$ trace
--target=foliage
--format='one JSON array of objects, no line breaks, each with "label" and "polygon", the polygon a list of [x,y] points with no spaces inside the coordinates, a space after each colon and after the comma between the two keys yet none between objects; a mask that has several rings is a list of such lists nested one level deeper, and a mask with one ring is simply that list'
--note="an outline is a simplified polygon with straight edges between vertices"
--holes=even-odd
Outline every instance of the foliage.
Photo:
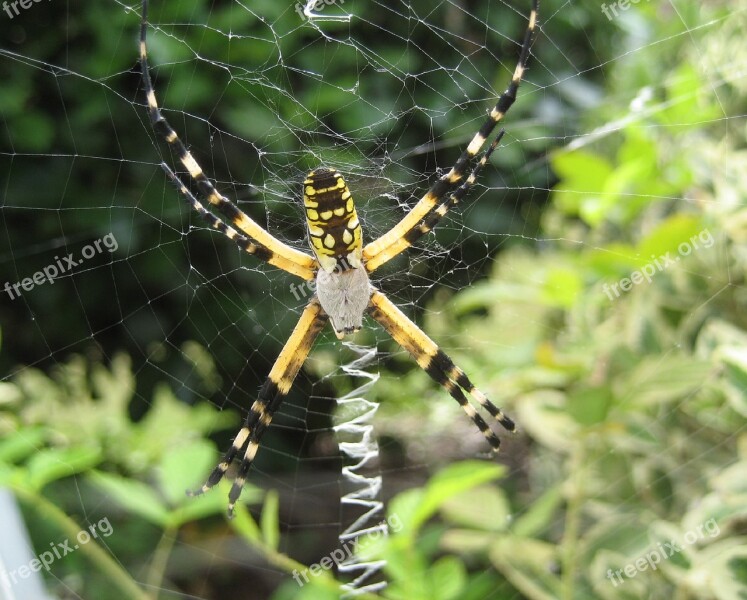
[{"label": "foliage", "polygon": [[[530,493],[515,491],[509,499],[495,489],[490,492],[496,499],[498,523],[504,514],[513,515],[511,524],[497,532],[476,524],[465,530],[459,522],[442,537],[442,549],[461,555],[482,556],[483,564],[492,566],[528,599],[589,597],[612,598],[664,597],[676,591],[679,598],[737,598],[747,590],[740,545],[746,541],[741,525],[747,512],[747,501],[741,475],[747,467],[745,380],[747,336],[734,288],[715,277],[704,282],[700,273],[714,273],[713,260],[729,260],[732,274],[745,269],[734,258],[734,242],[724,235],[713,248],[704,249],[612,302],[603,291],[598,270],[601,255],[612,258],[601,270],[623,274],[617,255],[595,246],[586,251],[556,249],[542,256],[518,248],[504,254],[491,279],[455,296],[447,315],[440,314],[442,332],[457,327],[478,347],[498,350],[460,357],[511,411],[534,444],[524,462]],[[713,518],[718,524],[719,536],[708,536],[654,572],[639,573],[616,588],[608,579],[608,569],[623,569],[662,543],[680,538]],[[571,273],[586,281],[564,283]],[[724,230],[718,222],[708,223],[714,232]],[[568,288],[576,292],[569,305]],[[467,507],[475,497],[464,497]],[[556,564],[561,575],[552,576]]]},{"label": "foliage", "polygon": [[[536,600],[660,598],[736,600],[747,595],[747,487],[747,325],[744,312],[746,157],[743,134],[719,124],[743,113],[747,91],[734,66],[744,61],[744,2],[727,20],[723,8],[685,3],[676,19],[662,19],[655,3],[640,3],[613,24],[571,5],[556,14],[556,46],[571,49],[573,30],[586,23],[595,55],[579,50],[579,71],[605,63],[605,72],[583,80],[574,73],[553,89],[592,135],[549,157],[557,182],[537,221],[539,244],[506,243],[484,280],[453,295],[439,293],[424,314],[424,327],[521,426],[520,436],[503,436],[507,466],[466,460],[482,441],[450,401],[399,353],[373,391],[383,402],[376,432],[405,449],[404,456],[425,456],[433,472],[428,482],[397,495],[388,505],[403,527],[385,539],[361,541],[360,552],[387,559],[388,588],[379,596],[392,599],[517,598]],[[223,546],[241,538],[274,569],[287,574],[304,567],[283,551],[279,497],[248,486],[242,499],[263,504],[257,520],[241,505],[229,526],[216,517],[225,510],[226,489],[189,501],[183,494],[218,456],[208,434],[235,426],[236,416],[195,400],[226,385],[252,390],[257,382],[234,379],[249,361],[248,378],[265,376],[264,351],[247,358],[241,350],[215,366],[206,347],[222,326],[172,292],[191,278],[180,233],[163,230],[161,220],[140,221],[140,206],[161,206],[164,188],[149,189],[141,155],[147,135],[121,137],[117,158],[126,161],[119,198],[92,201],[91,211],[58,211],[60,221],[9,213],[11,248],[23,247],[23,238],[94,237],[111,230],[128,243],[124,260],[110,266],[120,298],[138,298],[142,286],[164,292],[164,302],[134,301],[151,311],[144,317],[124,316],[101,284],[43,335],[21,336],[22,322],[8,319],[15,343],[4,351],[6,366],[35,360],[52,349],[87,344],[91,333],[125,322],[129,337],[97,333],[109,364],[76,356],[43,370],[24,368],[0,385],[0,480],[21,498],[30,521],[36,546],[75,532],[100,514],[113,515],[114,528],[128,531],[127,539],[91,545],[54,568],[63,585],[84,597],[143,597],[138,584],[194,590],[220,560],[205,544],[217,536]],[[52,60],[62,49],[78,47],[75,31],[93,32],[89,50],[70,53],[71,68],[94,81],[79,85],[21,68],[6,74],[0,105],[15,160],[7,169],[8,197],[22,199],[41,169],[22,154],[84,149],[88,156],[109,156],[110,133],[133,128],[134,114],[109,109],[106,100],[132,96],[134,43],[123,46],[101,23],[134,32],[135,14],[94,7],[68,17],[70,35],[29,36],[25,52]],[[165,100],[184,116],[216,113],[210,128],[191,121],[193,145],[207,149],[215,132],[233,131],[249,140],[261,137],[278,122],[314,127],[281,92],[271,101],[278,111],[253,120],[240,118],[248,94],[268,91],[267,81],[224,81],[219,108],[212,94],[221,58],[273,65],[266,40],[250,38],[229,48],[219,30],[252,26],[250,15],[221,6],[195,14],[191,3],[164,3],[155,19],[163,23],[210,22],[215,29],[174,27],[151,36]],[[64,166],[45,155],[45,184],[34,202],[37,209],[60,207],[55,190],[66,189],[72,198],[89,198],[91,182],[108,191],[123,166],[96,161],[71,181]],[[258,289],[269,282],[227,251],[222,255],[193,252],[190,264],[211,281],[229,271],[230,288]],[[262,182],[261,152],[246,160],[247,144],[224,135],[227,170],[218,179]],[[711,522],[718,526],[653,568],[638,568],[615,585],[612,574]],[[464,122],[456,113],[441,119],[412,121],[400,141],[409,148],[426,139],[453,136]],[[226,346],[257,347],[267,335],[244,326],[246,303],[237,295],[221,299],[219,313],[244,334]],[[301,589],[288,577],[274,598],[337,598],[338,582],[327,572]],[[28,314],[54,314],[75,291],[68,280],[28,299]],[[331,61],[322,47],[288,34],[281,51],[310,61]],[[527,156],[508,146],[501,155],[507,170],[539,188],[536,174],[518,173]],[[366,126],[372,147],[381,131],[358,112],[330,125],[348,132]],[[624,289],[618,284],[668,254],[681,259]],[[299,97],[333,113],[342,96],[299,89]],[[269,139],[265,151],[293,156],[305,143],[282,136]],[[178,390],[193,406],[180,402],[162,380],[163,372],[196,380]],[[354,54],[334,56],[340,77],[356,70]],[[521,135],[544,142],[553,129],[530,123]],[[260,303],[249,324],[277,320],[270,306]],[[59,85],[56,107],[35,99],[52,82]],[[268,195],[267,206],[290,223],[283,197]],[[153,330],[160,344],[166,330],[184,362],[163,346],[153,349]],[[485,259],[485,248],[465,245],[464,263]],[[394,95],[392,88],[373,86],[365,92],[383,103]],[[419,90],[416,103],[437,109],[439,96]],[[565,62],[548,55],[548,71],[562,79]],[[490,204],[484,201],[464,218],[482,220]],[[260,6],[290,28],[275,2]],[[210,56],[195,70],[190,48]],[[285,308],[288,294],[278,288],[271,295]],[[324,151],[355,161],[332,143]],[[178,209],[169,205],[162,219],[173,223]],[[409,174],[424,171],[416,160],[402,169]],[[450,269],[442,265],[426,276],[429,282]],[[190,540],[184,553],[174,551],[177,539]],[[266,209],[247,203],[261,221]]]},{"label": "foliage", "polygon": [[[99,505],[101,496],[110,499],[129,515],[113,525],[114,530],[132,525],[132,519],[139,519],[156,527],[162,533],[150,532],[146,538],[155,545],[159,538],[172,543],[182,525],[225,511],[225,494],[216,493],[197,500],[186,497],[185,490],[196,486],[195,473],[207,472],[216,460],[215,446],[204,439],[206,432],[234,423],[229,412],[221,413],[208,404],[189,407],[178,401],[165,386],[153,396],[151,410],[137,423],[128,415],[134,388],[134,379],[127,357],[119,355],[109,368],[94,364],[89,370],[81,357],[73,357],[50,376],[33,369],[25,369],[11,382],[2,383],[0,421],[3,437],[0,447],[0,484],[8,486],[39,516],[47,517],[52,526],[44,535],[53,539],[62,531],[71,538],[86,526],[78,525],[56,506],[67,506],[67,514],[75,514],[81,505]],[[148,544],[117,547],[117,562],[93,545],[82,546],[101,570],[119,584],[124,597],[143,597],[133,582],[116,564],[126,558],[143,567],[137,551]],[[106,580],[92,575],[82,583],[81,595],[111,597]],[[149,568],[148,582],[156,586],[163,576],[168,551],[160,550]],[[74,563],[65,562],[54,570],[59,576],[69,569],[81,568],[80,560],[73,556]],[[245,491],[249,500],[257,500],[261,494],[250,488]],[[85,517],[94,520],[99,508]],[[50,492],[54,503],[45,497]],[[77,496],[69,496],[75,488]]]},{"label": "foliage", "polygon": [[[116,505],[122,509],[111,526],[114,531],[123,528],[144,532],[146,538],[133,546],[114,547],[116,560],[96,544],[81,546],[87,559],[100,571],[79,582],[79,595],[133,598],[147,597],[120,564],[124,563],[131,572],[147,567],[146,583],[155,589],[174,573],[184,578],[177,565],[167,569],[173,545],[183,527],[225,510],[227,485],[200,499],[187,498],[183,490],[194,486],[195,473],[206,472],[215,460],[214,447],[201,439],[208,428],[222,425],[227,417],[208,406],[187,408],[164,389],[153,400],[151,411],[139,422],[133,422],[126,411],[132,399],[133,379],[127,358],[120,355],[108,369],[94,364],[89,373],[80,357],[74,357],[50,377],[29,368],[0,388],[0,422],[7,434],[0,444],[0,483],[10,487],[30,510],[49,524],[43,531],[34,532],[41,539],[58,537],[62,532],[72,539],[84,526],[65,513],[74,513],[77,505],[95,505],[105,498],[108,516]],[[457,597],[469,584],[465,570],[454,557],[427,567],[435,547],[424,553],[418,538],[426,522],[457,495],[502,475],[504,469],[488,463],[461,462],[436,475],[424,489],[411,489],[394,500],[389,510],[404,524],[399,534],[380,544],[362,541],[359,552],[380,555],[388,560],[392,576],[403,583],[392,588],[393,597],[423,597],[426,592],[444,600]],[[264,556],[271,565],[288,572],[306,568],[278,550],[280,525],[277,493],[268,493],[257,524],[243,505],[237,507],[237,518],[230,523],[234,531]],[[337,597],[340,584],[327,573],[313,578],[305,593]],[[65,572],[85,568],[81,558],[54,568],[58,579],[65,581]],[[64,512],[55,505],[67,505],[65,490],[72,485],[78,491],[73,503]],[[262,496],[249,485],[241,498],[251,504]],[[408,572],[421,574],[420,579],[405,576]],[[85,519],[95,522],[94,514],[87,514]],[[142,555],[152,557],[142,563]]]},{"label": "foliage", "polygon": [[[645,92],[642,81],[629,81],[647,58],[634,56],[610,73],[610,80],[644,92],[637,112],[591,146],[554,153],[551,164],[560,177],[542,219],[544,241],[541,251],[515,245],[500,255],[489,278],[432,307],[425,326],[438,339],[448,339],[457,330],[455,359],[514,415],[530,441],[526,457],[515,437],[505,441],[510,463],[521,463],[524,483],[470,493],[441,512],[445,524],[437,545],[442,553],[461,557],[475,572],[492,567],[493,591],[508,582],[511,589],[490,597],[524,597],[534,600],[585,598],[679,598],[733,600],[747,595],[745,542],[747,447],[747,338],[743,296],[745,278],[744,225],[747,208],[731,199],[747,197],[747,156],[741,134],[719,128],[716,117],[745,101],[744,89],[729,84],[718,101],[692,69],[693,55],[663,77],[659,98]],[[418,372],[395,384],[376,388],[390,404],[387,413],[400,412],[425,392]],[[731,25],[700,37],[701,49],[711,60],[728,62],[736,30]],[[426,427],[442,446],[454,427],[432,418]],[[492,506],[496,519],[474,517],[482,505]],[[415,420],[428,418],[434,399],[427,399]],[[654,567],[645,558],[656,550],[662,562]],[[634,277],[653,264],[652,278]],[[682,550],[663,554],[674,540]],[[610,287],[628,278],[626,289]],[[673,261],[654,261],[668,254]]]}]

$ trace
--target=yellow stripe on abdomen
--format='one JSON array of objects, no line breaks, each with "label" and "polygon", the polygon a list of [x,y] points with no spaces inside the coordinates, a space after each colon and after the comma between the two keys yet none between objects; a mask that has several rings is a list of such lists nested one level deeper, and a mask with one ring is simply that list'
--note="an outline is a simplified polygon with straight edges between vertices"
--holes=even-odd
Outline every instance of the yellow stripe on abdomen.
[{"label": "yellow stripe on abdomen", "polygon": [[361,229],[350,190],[339,172],[321,167],[309,173],[303,184],[303,196],[311,247],[323,269],[329,272],[361,267],[362,243]]}]

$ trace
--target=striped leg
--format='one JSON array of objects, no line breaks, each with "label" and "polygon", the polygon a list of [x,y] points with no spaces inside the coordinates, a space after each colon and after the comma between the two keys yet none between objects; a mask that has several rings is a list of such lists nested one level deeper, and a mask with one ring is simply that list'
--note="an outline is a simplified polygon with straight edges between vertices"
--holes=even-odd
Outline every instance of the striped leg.
[{"label": "striped leg", "polygon": [[381,324],[398,343],[411,354],[418,364],[432,379],[438,383],[456,400],[486,438],[495,452],[500,446],[499,439],[482,417],[468,401],[465,392],[471,397],[508,431],[514,431],[515,427],[514,422],[489,400],[481,391],[477,389],[464,372],[413,322],[379,291],[375,291],[371,297],[369,311],[372,317]]},{"label": "striped leg", "polygon": [[482,169],[487,162],[506,131],[502,129],[496,138],[483,155],[467,179],[443,202],[439,205],[437,209],[429,213],[423,221],[408,231],[391,245],[387,250],[376,255],[365,264],[368,271],[374,271],[382,264],[414,244],[437,225],[450,209],[454,207],[466,197]]},{"label": "striped leg", "polygon": [[140,59],[142,80],[146,92],[149,116],[154,130],[173,148],[182,164],[195,182],[200,192],[207,201],[218,209],[230,222],[259,247],[263,248],[263,253],[256,253],[258,257],[263,257],[267,262],[302,278],[308,280],[313,279],[316,263],[314,258],[283,243],[265,230],[229,200],[217,191],[174,130],[162,114],[158,105],[148,67],[146,39],[147,27],[147,0],[143,0],[140,39]]},{"label": "striped leg", "polygon": [[254,255],[261,260],[265,261],[269,261],[271,257],[271,252],[263,246],[259,246],[243,235],[238,232],[232,227],[226,225],[223,221],[207,210],[203,206],[185,185],[164,162],[160,165],[169,178],[191,206],[199,215],[204,220],[214,229],[220,232],[230,239],[234,240],[240,248],[250,254]]},{"label": "striped leg", "polygon": [[272,420],[273,416],[287,395],[296,376],[308,355],[314,341],[328,319],[317,299],[313,298],[305,308],[297,324],[274,364],[247,416],[244,425],[235,438],[231,447],[220,462],[213,470],[205,484],[199,490],[187,492],[191,495],[199,495],[209,490],[221,480],[233,462],[240,456],[238,473],[229,493],[228,516],[232,518],[234,506],[240,495],[250,468],[259,447],[260,439]]},{"label": "striped leg", "polygon": [[517,91],[527,65],[530,49],[536,28],[539,0],[533,0],[532,7],[518,62],[511,81],[481,127],[450,171],[438,179],[428,191],[410,211],[389,231],[363,248],[363,255],[369,272],[374,269],[369,264],[380,266],[398,254],[391,247],[409,231],[413,230],[432,211],[437,208],[440,201],[454,185],[463,179],[472,160],[478,153],[496,126],[503,118],[516,99]]}]

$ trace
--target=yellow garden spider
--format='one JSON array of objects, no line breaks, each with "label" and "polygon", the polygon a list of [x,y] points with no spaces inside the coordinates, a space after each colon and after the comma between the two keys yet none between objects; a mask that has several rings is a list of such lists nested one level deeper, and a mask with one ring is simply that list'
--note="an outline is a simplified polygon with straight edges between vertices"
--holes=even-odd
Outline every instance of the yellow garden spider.
[{"label": "yellow garden spider", "polygon": [[143,0],[140,41],[140,61],[150,120],[155,130],[174,150],[204,199],[223,214],[233,227],[209,212],[164,162],[160,165],[191,206],[210,226],[224,234],[242,249],[258,258],[305,280],[315,280],[316,294],[305,307],[298,322],[274,364],[231,447],[200,489],[190,493],[196,495],[206,492],[221,480],[233,462],[240,456],[238,472],[229,494],[228,515],[232,514],[259,446],[260,439],[288,392],[321,329],[329,321],[338,338],[360,330],[365,312],[380,323],[397,343],[409,352],[423,370],[455,399],[487,439],[494,451],[500,448],[500,439],[468,400],[465,392],[508,431],[514,431],[515,424],[484,395],[438,346],[369,281],[369,274],[429,233],[447,212],[465,197],[502,137],[503,129],[465,177],[471,164],[496,126],[514,102],[518,88],[527,64],[537,22],[538,0],[534,0],[517,65],[510,84],[450,171],[439,178],[409,212],[389,232],[363,246],[361,229],[350,192],[341,174],[333,169],[321,167],[310,172],[303,183],[303,200],[312,255],[302,252],[275,238],[216,189],[160,111],[148,69],[146,39],[148,1]]}]

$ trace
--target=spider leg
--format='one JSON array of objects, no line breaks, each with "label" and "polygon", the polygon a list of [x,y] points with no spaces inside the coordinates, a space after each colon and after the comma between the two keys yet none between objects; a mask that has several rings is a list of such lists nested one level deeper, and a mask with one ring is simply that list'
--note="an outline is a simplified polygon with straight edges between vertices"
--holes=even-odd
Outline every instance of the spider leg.
[{"label": "spider leg", "polygon": [[[214,229],[220,232],[230,239],[235,241],[240,248],[250,254],[254,255],[261,260],[270,262],[272,254],[265,246],[258,245],[232,227],[227,225],[219,218],[205,208],[180,179],[170,168],[165,162],[161,162],[161,166],[165,173],[191,206],[199,215],[203,219]],[[303,276],[298,272],[299,276]]]},{"label": "spider leg", "polygon": [[465,395],[467,393],[499,423],[509,431],[515,431],[515,424],[479,390],[472,383],[462,369],[455,365],[451,359],[413,322],[392,303],[385,295],[378,291],[374,291],[370,299],[369,314],[384,327],[396,342],[409,352],[423,370],[455,399],[486,438],[494,451],[499,451],[500,439],[470,403]]},{"label": "spider leg", "polygon": [[150,121],[155,131],[173,148],[182,164],[187,170],[203,197],[214,206],[237,228],[248,238],[264,251],[255,253],[260,258],[271,264],[307,280],[313,279],[317,264],[312,256],[291,247],[274,237],[224,196],[217,191],[177,134],[163,115],[158,105],[148,67],[146,39],[148,1],[143,0],[140,36],[140,56],[141,74],[146,94]]},{"label": "spider leg", "polygon": [[202,487],[195,491],[187,491],[188,495],[199,495],[209,490],[221,480],[233,462],[240,456],[238,473],[229,493],[228,516],[232,517],[234,507],[240,495],[248,473],[258,449],[260,440],[272,420],[273,416],[287,395],[296,376],[307,357],[314,341],[328,319],[317,299],[313,298],[305,308],[298,322],[274,364],[247,416],[243,426],[235,438],[231,447],[225,454],[219,464],[215,467]]},{"label": "spider leg", "polygon": [[506,131],[503,128],[493,142],[483,154],[471,173],[459,187],[443,202],[439,205],[437,209],[431,212],[416,226],[409,230],[384,251],[376,255],[366,263],[367,270],[373,271],[390,259],[414,244],[427,233],[432,231],[449,210],[455,206],[466,197],[482,169],[487,162]]},{"label": "spider leg", "polygon": [[468,165],[478,153],[496,126],[503,118],[515,101],[518,89],[528,62],[530,50],[536,28],[539,0],[533,0],[532,7],[519,58],[511,82],[501,96],[483,124],[448,173],[439,178],[411,210],[390,230],[364,247],[363,255],[367,270],[371,272],[401,252],[407,245],[395,252],[392,247],[398,240],[417,227],[438,206],[440,201],[454,185],[461,181],[467,172]]}]

